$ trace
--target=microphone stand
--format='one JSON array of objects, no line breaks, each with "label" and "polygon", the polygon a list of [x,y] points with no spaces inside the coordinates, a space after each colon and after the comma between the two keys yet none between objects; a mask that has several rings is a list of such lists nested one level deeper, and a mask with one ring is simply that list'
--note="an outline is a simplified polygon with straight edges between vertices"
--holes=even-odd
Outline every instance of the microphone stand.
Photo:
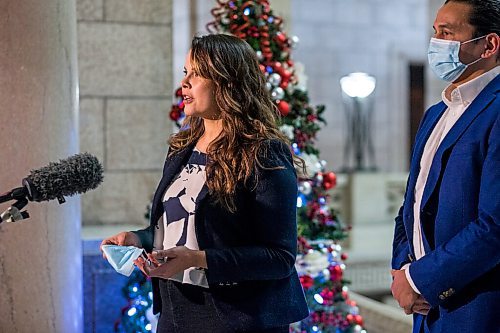
[{"label": "microphone stand", "polygon": [[26,198],[18,200],[16,202],[0,215],[0,223],[5,222],[14,222],[25,219],[29,218],[29,213],[26,211],[20,211],[27,205],[28,201]]},{"label": "microphone stand", "polygon": [[16,202],[0,215],[0,223],[5,222],[14,222],[25,219],[29,218],[29,213],[26,211],[20,211],[29,203],[26,197],[28,193],[26,187],[20,187],[14,189],[11,191],[4,194],[0,195],[0,203],[2,203],[11,200],[16,200]]}]

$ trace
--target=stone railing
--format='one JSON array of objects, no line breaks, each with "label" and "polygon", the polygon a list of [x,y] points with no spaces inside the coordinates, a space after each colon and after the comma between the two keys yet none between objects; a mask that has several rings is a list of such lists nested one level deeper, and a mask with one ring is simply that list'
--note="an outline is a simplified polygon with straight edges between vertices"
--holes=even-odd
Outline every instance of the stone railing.
[{"label": "stone railing", "polygon": [[363,317],[364,321],[364,326],[368,333],[408,333],[412,331],[412,317],[404,314],[402,310],[380,302],[375,301],[362,295],[351,292],[349,297],[356,302]]},{"label": "stone railing", "polygon": [[379,224],[392,223],[402,203],[408,174],[401,172],[397,173],[363,172],[364,173],[337,174],[337,186],[330,191],[331,201],[331,206],[336,209],[341,217],[345,222],[354,226],[359,225],[375,225]]},{"label": "stone railing", "polygon": [[349,259],[346,263],[345,278],[350,282],[349,287],[353,291],[364,294],[385,294],[390,295],[391,276],[390,274],[389,259],[385,260],[380,258],[371,260],[367,258],[365,260],[355,259]]}]

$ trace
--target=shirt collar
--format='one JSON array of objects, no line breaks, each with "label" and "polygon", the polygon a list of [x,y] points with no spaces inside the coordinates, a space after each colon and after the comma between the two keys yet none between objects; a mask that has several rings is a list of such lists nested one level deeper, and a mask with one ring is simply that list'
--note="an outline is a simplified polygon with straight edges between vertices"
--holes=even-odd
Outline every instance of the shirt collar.
[{"label": "shirt collar", "polygon": [[500,72],[500,66],[496,66],[496,67],[481,75],[459,86],[452,90],[451,95],[451,100],[449,100],[445,97],[445,93],[449,86],[442,92],[442,99],[445,104],[449,107],[452,105],[462,104],[466,106],[470,104],[479,94]]}]

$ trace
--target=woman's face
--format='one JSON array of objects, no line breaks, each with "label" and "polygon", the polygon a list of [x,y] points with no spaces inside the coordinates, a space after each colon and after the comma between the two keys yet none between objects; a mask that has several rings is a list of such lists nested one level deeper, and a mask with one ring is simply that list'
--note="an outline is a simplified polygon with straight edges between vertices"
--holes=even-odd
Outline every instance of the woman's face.
[{"label": "woman's face", "polygon": [[184,78],[181,80],[182,94],[184,102],[184,112],[187,116],[200,117],[206,119],[218,119],[220,115],[215,99],[215,86],[213,81],[204,78],[193,72],[190,59],[190,51],[186,58],[184,68]]}]

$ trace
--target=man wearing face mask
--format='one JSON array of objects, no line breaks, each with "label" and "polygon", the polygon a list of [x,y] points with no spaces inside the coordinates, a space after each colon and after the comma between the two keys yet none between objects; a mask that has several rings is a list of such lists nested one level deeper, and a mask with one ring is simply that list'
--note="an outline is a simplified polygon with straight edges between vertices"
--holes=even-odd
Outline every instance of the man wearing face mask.
[{"label": "man wearing face mask", "polygon": [[392,270],[393,282],[391,288],[393,295],[405,312],[414,316],[414,333],[427,332],[500,332],[500,95],[499,59],[500,37],[500,0],[447,0],[438,12],[434,24],[435,33],[429,44],[428,58],[430,67],[436,75],[451,84],[442,92],[442,102],[431,107],[425,114],[416,137],[404,202],[396,218],[393,246]]}]

